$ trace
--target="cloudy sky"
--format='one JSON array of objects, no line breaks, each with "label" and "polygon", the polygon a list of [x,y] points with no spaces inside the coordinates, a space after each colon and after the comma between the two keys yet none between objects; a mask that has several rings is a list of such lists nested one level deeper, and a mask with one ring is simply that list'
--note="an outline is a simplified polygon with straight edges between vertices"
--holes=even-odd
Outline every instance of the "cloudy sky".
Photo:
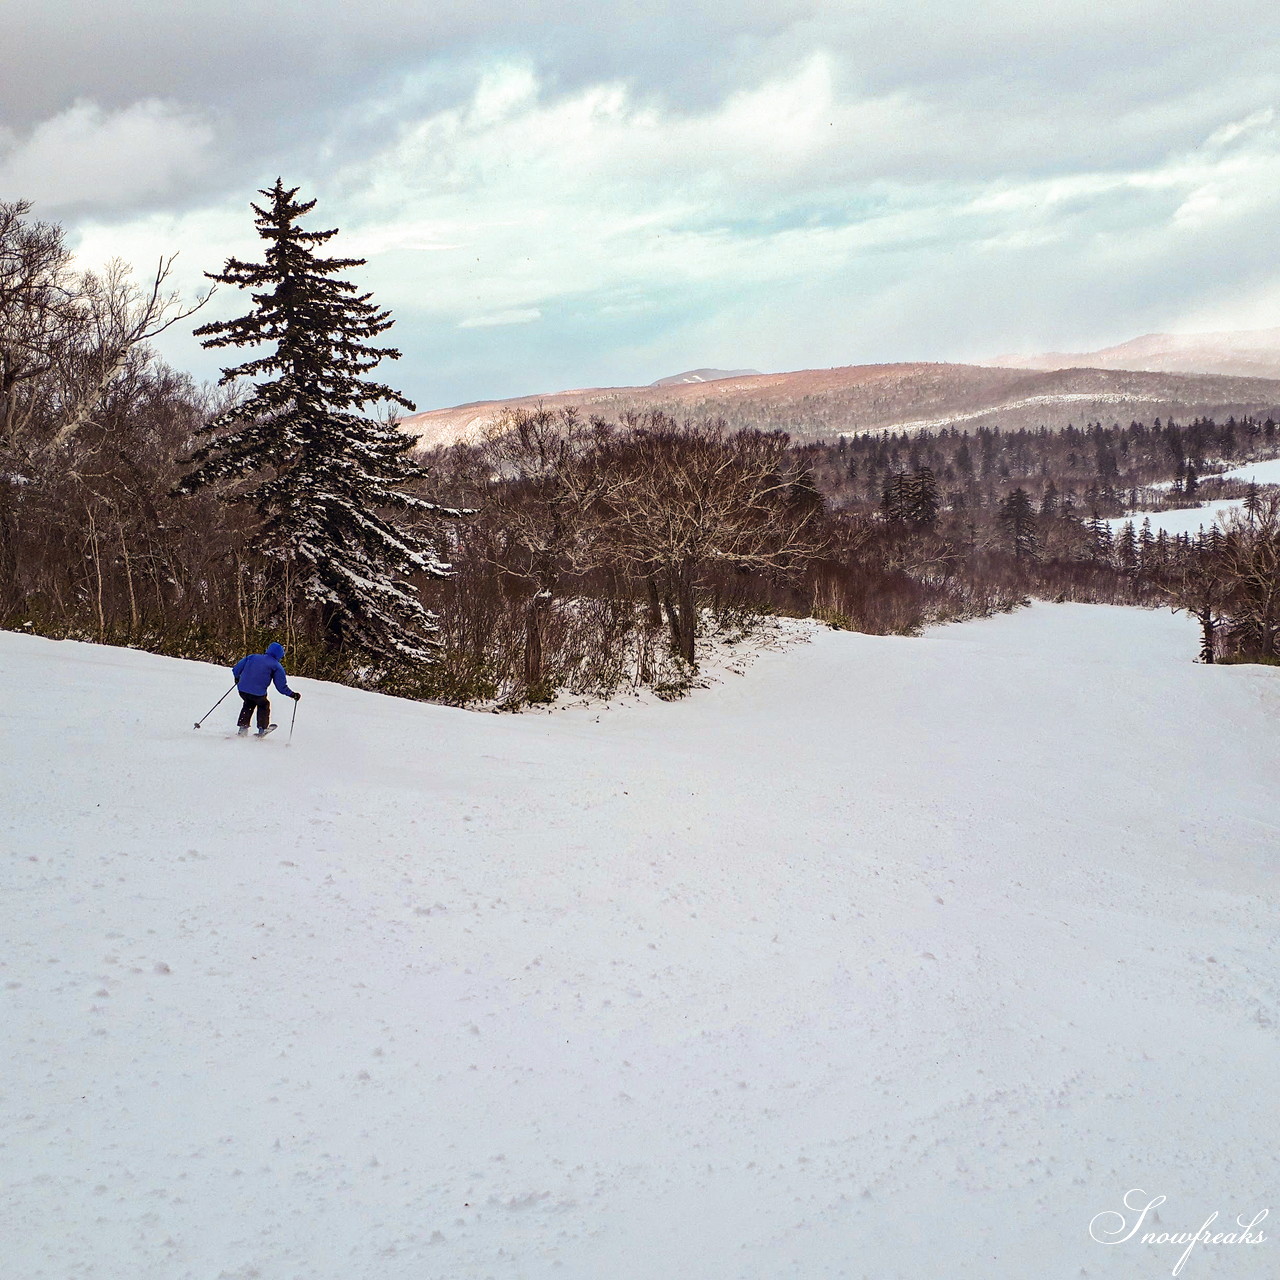
[{"label": "cloudy sky", "polygon": [[[394,311],[402,362],[382,372],[423,408],[569,386],[634,384],[700,365],[773,370],[892,360],[982,358],[1009,350],[1090,349],[1150,331],[1280,326],[1280,7],[1270,0],[1191,4],[1176,0],[994,0],[966,7],[934,0],[685,0],[680,4],[587,0],[387,0],[367,10],[340,0],[46,0],[0,7],[0,198],[28,197],[41,217],[62,221],[88,264],[120,255],[142,267],[174,250],[188,290],[230,254],[257,255],[248,201],[278,174],[318,200],[314,225],[342,227],[334,249],[370,260],[354,278]],[[165,355],[203,377],[219,366],[186,332],[166,335]],[[244,299],[223,289],[205,316],[235,315]]]}]

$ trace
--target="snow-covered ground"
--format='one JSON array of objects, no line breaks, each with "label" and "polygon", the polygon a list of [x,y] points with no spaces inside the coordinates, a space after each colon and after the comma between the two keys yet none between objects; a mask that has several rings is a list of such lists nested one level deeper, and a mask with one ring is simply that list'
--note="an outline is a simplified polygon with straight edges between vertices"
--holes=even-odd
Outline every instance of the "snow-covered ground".
[{"label": "snow-covered ground", "polygon": [[1222,473],[1218,478],[1231,479],[1260,484],[1280,484],[1280,458],[1266,461],[1245,464]]},{"label": "snow-covered ground", "polygon": [[[1158,533],[1163,530],[1171,535],[1187,533],[1194,534],[1217,523],[1228,513],[1243,507],[1243,499],[1228,499],[1207,503],[1199,507],[1148,512],[1137,512],[1105,521],[1115,533],[1131,520],[1139,531],[1145,518],[1150,520],[1152,531]],[[1231,479],[1263,485],[1280,484],[1280,458],[1263,462],[1249,463],[1206,479]],[[1173,485],[1171,481],[1149,486],[1154,489],[1167,489]]]},{"label": "snow-covered ground", "polygon": [[[1075,403],[1104,404],[1126,404],[1145,401],[1158,403],[1160,396],[1148,393],[1086,391],[1036,395],[987,405],[978,409],[950,413],[941,417],[904,421],[895,425],[894,430],[903,432],[914,431],[935,431],[955,426],[961,423],[987,417],[998,412],[1034,407]],[[837,435],[849,437],[860,435],[863,431],[844,431]]]},{"label": "snow-covered ground", "polygon": [[1155,512],[1134,512],[1121,517],[1112,518],[1105,521],[1116,534],[1128,523],[1133,523],[1136,532],[1141,532],[1144,521],[1149,520],[1152,532],[1157,534],[1162,530],[1172,536],[1185,533],[1193,535],[1218,523],[1230,512],[1242,508],[1244,499],[1227,499],[1207,503],[1197,507],[1173,509]]},{"label": "snow-covered ground", "polygon": [[[680,703],[520,717],[482,716],[303,681],[295,743],[228,740],[229,703],[198,733],[190,725],[226,685],[218,668],[105,648],[0,634],[4,873],[3,1276],[8,1280],[459,1280],[463,1278],[1051,1280],[1169,1276],[1183,1246],[1095,1241],[1124,1201],[1167,1196],[1141,1230],[1193,1233],[1216,1210],[1220,1232],[1272,1205],[1276,1188],[1280,999],[1275,880],[1280,849],[1280,670],[1194,665],[1195,626],[1170,614],[1078,605],[1039,606],[910,640],[824,632]],[[1181,1275],[1255,1280],[1280,1274],[1280,1253],[1271,1241],[1196,1246]]]}]

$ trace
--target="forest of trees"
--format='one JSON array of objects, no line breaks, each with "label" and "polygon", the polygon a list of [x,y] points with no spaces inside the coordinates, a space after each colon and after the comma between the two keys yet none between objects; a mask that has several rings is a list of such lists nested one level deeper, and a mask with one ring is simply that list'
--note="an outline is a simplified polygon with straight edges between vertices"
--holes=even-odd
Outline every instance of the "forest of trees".
[{"label": "forest of trees", "polygon": [[[1280,455],[1274,421],[1094,424],[1054,431],[945,430],[853,436],[797,447],[785,432],[675,419],[660,411],[603,418],[539,409],[507,413],[481,441],[420,454],[394,424],[405,397],[367,375],[398,352],[374,344],[392,320],[343,276],[363,263],[318,255],[334,232],[302,228],[312,205],[278,182],[254,208],[263,261],[229,260],[212,281],[249,294],[245,314],[198,329],[208,346],[251,348],[216,387],[201,387],[157,358],[148,340],[200,308],[167,290],[171,259],[142,286],[118,262],[95,274],[75,268],[61,228],[35,219],[26,203],[0,204],[0,626],[227,662],[276,638],[290,646],[291,669],[417,697],[509,707],[644,684],[672,697],[690,684],[708,637],[742,635],[762,613],[790,614],[884,635],[1011,608],[1032,597],[1174,607],[1198,619],[1204,661],[1280,659],[1280,498],[1215,476],[1230,464]],[[1114,533],[1109,518],[1216,497],[1246,499],[1227,525],[1195,540],[1153,533],[1140,515]]]}]

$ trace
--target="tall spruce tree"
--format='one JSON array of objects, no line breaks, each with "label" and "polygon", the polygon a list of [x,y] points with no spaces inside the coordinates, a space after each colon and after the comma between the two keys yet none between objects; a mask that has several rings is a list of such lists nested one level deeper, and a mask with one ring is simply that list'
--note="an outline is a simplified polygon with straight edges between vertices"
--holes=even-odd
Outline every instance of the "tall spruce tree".
[{"label": "tall spruce tree", "polygon": [[901,524],[907,519],[910,495],[910,478],[904,470],[893,474],[884,487],[882,492],[881,505],[886,521],[891,524]]},{"label": "tall spruce tree", "polygon": [[997,521],[1009,542],[1010,547],[1017,559],[1036,557],[1039,543],[1037,524],[1034,507],[1027,492],[1020,487],[1013,490],[1000,505],[997,512]]},{"label": "tall spruce tree", "polygon": [[278,178],[263,207],[252,204],[258,233],[267,243],[263,263],[230,260],[210,279],[251,291],[253,310],[237,319],[212,323],[195,330],[206,348],[274,346],[263,355],[222,372],[221,384],[253,379],[252,392],[201,429],[212,439],[188,460],[196,466],[177,486],[185,494],[210,484],[227,484],[227,501],[251,504],[260,518],[258,549],[287,568],[286,587],[319,612],[325,635],[332,645],[350,644],[380,659],[428,660],[437,624],[406,577],[418,573],[443,578],[449,571],[428,539],[393,523],[390,512],[457,514],[408,493],[405,486],[426,474],[408,456],[413,441],[389,423],[367,415],[367,407],[383,402],[413,411],[415,406],[392,388],[363,377],[384,359],[399,359],[399,350],[369,345],[393,320],[337,273],[364,265],[366,260],[318,257],[316,250],[338,232],[302,230],[298,222],[317,202],[295,200],[298,188],[286,189]]},{"label": "tall spruce tree", "polygon": [[928,466],[916,468],[911,478],[909,512],[909,518],[912,524],[919,528],[932,528],[937,522],[941,504],[936,479],[932,470]]}]

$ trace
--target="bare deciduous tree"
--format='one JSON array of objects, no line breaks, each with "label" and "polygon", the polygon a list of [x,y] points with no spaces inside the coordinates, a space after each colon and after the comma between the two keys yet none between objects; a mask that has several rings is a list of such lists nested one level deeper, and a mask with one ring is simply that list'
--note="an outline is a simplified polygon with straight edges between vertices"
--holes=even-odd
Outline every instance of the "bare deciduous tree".
[{"label": "bare deciduous tree", "polygon": [[823,504],[790,454],[785,433],[730,432],[720,423],[680,424],[657,412],[644,419],[624,422],[628,429],[604,444],[600,464],[616,478],[608,500],[602,507],[601,537],[609,555],[647,585],[652,609],[665,616],[674,652],[692,667],[695,663],[701,589],[710,567],[725,564],[742,571],[792,572],[821,552],[824,536],[820,529]]},{"label": "bare deciduous tree", "polygon": [[103,273],[84,272],[79,278],[73,310],[57,359],[62,381],[63,413],[46,447],[56,449],[65,445],[89,422],[109,388],[124,371],[131,352],[200,309],[212,294],[212,288],[202,293],[194,304],[184,306],[180,293],[167,287],[176,254],[161,259],[149,284],[140,286],[133,278],[132,269],[120,259],[111,260]]},{"label": "bare deciduous tree", "polygon": [[73,316],[76,281],[61,228],[51,223],[29,221],[30,202],[0,202],[0,442],[10,442],[26,428],[41,398],[28,392],[31,384],[54,370],[62,335]]},{"label": "bare deciduous tree", "polygon": [[598,448],[608,431],[601,423],[584,424],[573,408],[555,411],[539,407],[533,410],[519,408],[502,415],[487,434],[480,452],[495,482],[488,521],[489,543],[485,558],[505,575],[526,584],[524,675],[526,685],[537,694],[543,681],[543,621],[565,577],[579,575],[599,565],[599,553],[591,534],[591,520],[616,479],[598,465]]},{"label": "bare deciduous tree", "polygon": [[1224,519],[1219,560],[1220,572],[1230,591],[1229,628],[1232,647],[1241,655],[1270,659],[1280,656],[1280,491],[1257,494],[1250,510],[1233,511]]},{"label": "bare deciduous tree", "polygon": [[1196,620],[1201,630],[1200,661],[1213,664],[1217,655],[1218,633],[1224,622],[1232,593],[1232,587],[1217,545],[1204,545],[1192,548],[1173,572],[1171,580],[1163,588],[1174,612],[1185,612]]},{"label": "bare deciduous tree", "polygon": [[32,456],[57,451],[71,442],[99,410],[111,385],[122,375],[133,352],[204,305],[212,291],[205,292],[191,305],[184,305],[180,294],[168,287],[176,254],[160,259],[149,285],[138,285],[129,266],[116,258],[101,273],[75,271],[60,225],[29,220],[29,202],[0,203],[0,444]]}]

